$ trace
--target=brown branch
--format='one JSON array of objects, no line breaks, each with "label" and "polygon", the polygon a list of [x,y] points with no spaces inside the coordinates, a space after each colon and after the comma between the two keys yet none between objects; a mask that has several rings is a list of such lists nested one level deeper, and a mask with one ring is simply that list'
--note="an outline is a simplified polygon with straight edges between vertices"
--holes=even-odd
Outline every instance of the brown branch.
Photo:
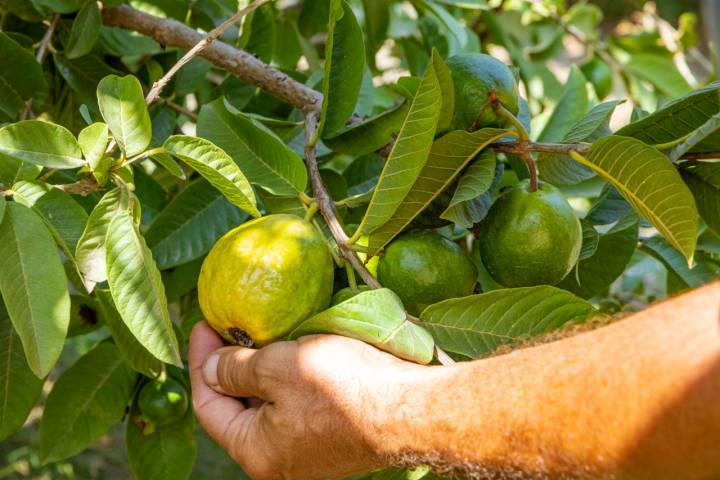
[{"label": "brown branch", "polygon": [[547,143],[538,143],[530,141],[519,141],[515,142],[499,142],[490,145],[497,152],[513,154],[520,156],[532,152],[544,153],[567,154],[571,151],[575,151],[582,154],[588,152],[589,146],[584,144],[569,144]]},{"label": "brown branch", "polygon": [[[256,85],[297,108],[306,112],[317,111],[321,107],[322,94],[296,81],[280,71],[265,64],[250,54],[220,41],[215,41],[198,54],[217,66],[235,75],[244,82]],[[162,45],[184,49],[191,49],[205,38],[202,34],[175,20],[159,18],[136,10],[126,5],[103,9],[102,16],[104,25],[119,27],[135,31],[154,39]]]},{"label": "brown branch", "polygon": [[380,288],[379,282],[373,277],[357,254],[348,243],[348,237],[341,225],[337,215],[335,204],[324,186],[318,167],[316,155],[316,149],[313,142],[318,126],[318,116],[316,112],[310,112],[305,117],[305,156],[311,182],[317,206],[337,244],[341,255],[353,266],[367,285],[373,288]]},{"label": "brown branch", "polygon": [[146,104],[150,105],[158,99],[162,90],[172,78],[181,68],[204,50],[208,48],[219,36],[245,16],[271,0],[257,0],[246,7],[241,9],[232,16],[210,32],[207,36],[197,43],[189,50],[167,71],[165,75],[153,84],[145,99]]},{"label": "brown branch", "polygon": [[[38,49],[36,53],[36,61],[40,64],[42,64],[47,54],[48,49],[54,33],[60,18],[60,13],[54,14],[48,27],[41,41]],[[31,111],[32,101],[30,98],[25,104],[19,116],[19,120],[26,120]]]}]

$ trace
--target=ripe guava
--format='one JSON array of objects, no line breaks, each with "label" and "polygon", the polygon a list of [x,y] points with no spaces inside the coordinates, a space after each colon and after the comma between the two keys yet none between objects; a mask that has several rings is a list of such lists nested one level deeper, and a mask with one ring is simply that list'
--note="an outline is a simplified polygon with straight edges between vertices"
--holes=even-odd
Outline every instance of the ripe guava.
[{"label": "ripe guava", "polygon": [[601,100],[608,96],[612,90],[613,84],[613,76],[612,71],[608,64],[602,60],[595,57],[582,64],[580,68],[587,80],[592,84],[598,98]]},{"label": "ripe guava", "polygon": [[455,95],[455,106],[452,124],[452,129],[467,130],[474,124],[477,129],[485,127],[507,127],[507,121],[497,115],[491,107],[486,105],[490,94],[494,91],[500,103],[515,116],[519,113],[519,95],[517,81],[511,69],[501,61],[489,55],[477,53],[464,53],[450,57],[446,62],[452,76]]},{"label": "ripe guava", "polygon": [[214,246],[203,263],[198,282],[198,296],[201,309],[208,323],[229,342],[246,346],[262,346],[281,338],[309,316],[328,306],[332,293],[334,269],[333,261],[327,245],[321,235],[312,224],[294,215],[274,214],[247,222],[225,234]]},{"label": "ripe guava", "polygon": [[378,280],[383,286],[391,289],[399,296],[408,312],[417,316],[426,306],[446,299],[465,296],[472,294],[477,280],[477,269],[467,254],[457,244],[433,231],[425,230],[403,234],[387,246],[378,263]]},{"label": "ripe guava", "polygon": [[495,281],[507,287],[529,286],[543,284],[554,285],[561,281],[570,271],[578,259],[582,242],[582,232],[580,223],[575,213],[558,189],[548,183],[540,183],[538,191],[531,191],[529,181],[525,180],[504,192],[493,204],[487,216],[481,223],[477,242],[482,262]]},{"label": "ripe guava", "polygon": [[140,391],[138,398],[137,404],[145,422],[160,427],[174,423],[182,419],[187,411],[189,404],[189,396],[184,386],[179,382],[171,378],[167,378],[163,380],[153,380],[145,384]]}]

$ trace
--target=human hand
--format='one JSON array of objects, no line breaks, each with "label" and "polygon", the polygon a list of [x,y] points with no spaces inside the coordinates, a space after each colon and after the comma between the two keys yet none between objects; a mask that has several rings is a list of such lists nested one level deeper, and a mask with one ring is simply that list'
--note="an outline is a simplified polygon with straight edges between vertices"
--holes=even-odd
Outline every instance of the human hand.
[{"label": "human hand", "polygon": [[[278,342],[258,350],[236,347],[224,347],[221,339],[204,321],[193,329],[190,344],[190,364],[194,406],[199,422],[213,439],[254,479],[292,479],[339,478],[383,466],[383,460],[393,453],[400,438],[408,432],[404,420],[409,416],[407,399],[414,395],[414,383],[427,368],[400,360],[359,341],[339,336],[319,335],[304,337],[296,341]],[[249,399],[243,402],[234,396]]]}]

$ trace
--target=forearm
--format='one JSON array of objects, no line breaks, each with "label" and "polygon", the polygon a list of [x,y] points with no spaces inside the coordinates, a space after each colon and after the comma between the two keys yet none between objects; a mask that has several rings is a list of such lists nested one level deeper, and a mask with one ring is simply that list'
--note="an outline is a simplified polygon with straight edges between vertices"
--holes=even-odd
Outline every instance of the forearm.
[{"label": "forearm", "polygon": [[609,326],[563,340],[480,361],[453,366],[416,370],[406,376],[407,393],[398,410],[395,436],[385,436],[386,446],[397,460],[428,462],[477,471],[485,477],[519,470],[527,474],[582,477],[612,476],[634,478],[705,478],[720,472],[720,458],[715,447],[720,444],[720,282],[652,307]]}]

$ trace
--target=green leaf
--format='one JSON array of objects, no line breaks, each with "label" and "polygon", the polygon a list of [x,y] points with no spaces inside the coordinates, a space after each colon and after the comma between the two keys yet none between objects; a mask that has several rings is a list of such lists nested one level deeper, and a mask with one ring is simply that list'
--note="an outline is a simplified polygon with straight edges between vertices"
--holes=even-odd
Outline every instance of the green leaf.
[{"label": "green leaf", "polygon": [[91,293],[95,284],[107,281],[106,264],[106,255],[105,240],[108,227],[111,221],[122,209],[127,208],[127,195],[117,187],[107,192],[97,204],[89,216],[84,230],[78,242],[75,252],[75,258],[84,283],[87,290]]},{"label": "green leaf", "polygon": [[[84,157],[90,167],[93,171],[97,170],[100,165],[101,160],[105,154],[109,141],[109,129],[106,123],[96,122],[84,128],[78,135],[78,141]],[[110,167],[108,164],[104,170]]]},{"label": "green leaf", "polygon": [[351,8],[344,0],[327,0],[331,2],[329,25],[325,51],[324,77],[322,86],[323,98],[321,121],[318,131],[324,136],[331,136],[342,128],[353,113],[358,99],[365,63],[365,51],[363,33]]},{"label": "green leaf", "polygon": [[85,227],[88,217],[84,208],[65,192],[42,182],[36,181],[28,182],[22,181],[11,186],[14,193],[13,198],[18,202],[33,209],[43,220],[55,239],[58,245],[69,258],[73,259],[76,247]]},{"label": "green leaf", "polygon": [[474,225],[483,220],[487,214],[497,193],[495,190],[498,189],[504,172],[504,164],[499,162],[496,166],[493,179],[488,190],[477,197],[457,204],[441,213],[441,218],[445,219],[452,222],[461,227],[469,229]]},{"label": "green leaf", "polygon": [[21,342],[5,312],[0,309],[0,440],[7,438],[21,428],[39,398],[42,391],[43,381],[35,376],[26,361]]},{"label": "green leaf", "polygon": [[438,121],[437,132],[447,132],[451,127],[454,112],[455,102],[455,91],[452,76],[447,66],[440,56],[435,51],[432,60],[439,82],[441,93],[442,103],[440,116]]},{"label": "green leaf", "polygon": [[229,154],[247,177],[249,181],[276,195],[295,196],[304,191],[307,185],[307,172],[301,158],[273,133],[247,116],[239,113],[234,115],[227,110],[221,100],[202,106],[199,115],[197,129],[198,135],[209,140]]},{"label": "green leaf", "polygon": [[40,457],[46,462],[61,460],[82,451],[97,441],[117,422],[123,417],[126,407],[129,402],[137,376],[124,362],[115,345],[111,343],[101,343],[82,357],[59,377],[47,399],[40,426]]},{"label": "green leaf", "polygon": [[68,58],[73,59],[83,56],[91,52],[98,38],[102,24],[99,7],[96,1],[88,0],[80,10],[73,22],[70,36],[65,49],[65,53]]},{"label": "green leaf", "polygon": [[163,145],[164,149],[191,167],[207,180],[216,188],[232,203],[247,212],[254,217],[259,217],[260,213],[257,209],[255,196],[250,184],[240,169],[224,151],[209,141],[204,139],[181,135],[175,135],[168,138]]},{"label": "green leaf", "polygon": [[184,418],[179,421],[163,427],[157,427],[151,432],[144,431],[144,426],[142,421],[138,419],[139,413],[134,406],[126,425],[125,438],[129,466],[137,479],[168,480],[184,480],[190,477],[197,454],[197,449],[195,433],[196,428],[192,410],[189,408]]},{"label": "green leaf", "polygon": [[105,321],[107,328],[109,329],[119,353],[126,363],[134,370],[141,373],[146,376],[153,378],[157,377],[162,371],[162,363],[151,354],[133,335],[116,310],[110,291],[103,289],[99,289],[94,293],[97,299],[100,312]]},{"label": "green leaf", "polygon": [[[684,97],[671,102],[652,114],[625,126],[616,132],[617,135],[627,136],[636,138],[648,144],[661,144],[670,142],[678,139],[697,129],[720,111],[720,103],[717,98],[720,93],[720,82],[713,82],[706,87],[694,91]],[[720,150],[720,135],[712,135],[695,147],[692,151],[715,151]]]},{"label": "green leaf", "polygon": [[22,162],[5,156],[0,153],[0,182],[10,186],[17,181],[24,180],[33,180],[42,172],[43,168],[42,166]]},{"label": "green leaf", "polygon": [[369,250],[371,255],[379,251],[399,233],[444,190],[448,187],[463,168],[482,150],[491,143],[498,140],[507,134],[507,130],[497,129],[482,129],[475,132],[453,131],[436,140],[432,145],[428,159],[409,192],[395,212],[390,220],[370,235]]},{"label": "green leaf", "polygon": [[361,340],[401,358],[424,364],[428,363],[433,359],[434,345],[432,337],[420,327],[407,320],[407,315],[400,299],[390,289],[377,289],[360,293],[345,301],[307,319],[288,335],[290,339],[296,339],[302,336],[321,333],[336,334]]},{"label": "green leaf", "polygon": [[572,272],[561,281],[559,287],[570,291],[584,298],[589,298],[600,293],[621,275],[630,261],[638,243],[638,218],[633,212],[622,219],[606,233],[600,236],[595,253],[590,257],[580,260],[576,268],[576,273]]},{"label": "green leaf", "polygon": [[437,126],[442,104],[440,86],[434,65],[430,64],[427,69],[420,86],[413,100],[406,118],[381,173],[370,203],[358,230],[367,235],[380,227],[391,218],[413,186],[428,158]]},{"label": "green leaf", "polygon": [[46,97],[48,88],[41,65],[37,62],[33,55],[5,33],[0,31],[0,89],[2,93],[0,97],[0,111],[14,120],[19,111],[27,101],[35,97],[40,100]]},{"label": "green leaf", "polygon": [[88,109],[94,113],[99,113],[96,90],[99,82],[108,75],[119,73],[108,65],[100,55],[96,54],[90,54],[73,60],[69,59],[62,53],[54,53],[53,56],[54,63],[58,71],[75,93],[80,101],[88,107]]},{"label": "green leaf", "polygon": [[538,142],[555,142],[559,141],[569,132],[572,127],[584,117],[588,109],[589,103],[586,85],[587,80],[577,66],[573,66],[564,88],[563,94],[544,127],[538,138]]},{"label": "green leaf", "polygon": [[671,161],[677,161],[686,153],[690,151],[707,138],[717,133],[720,129],[720,113],[718,113],[709,118],[704,124],[699,127],[681,143],[676,146],[667,154]]},{"label": "green leaf", "polygon": [[324,138],[323,143],[335,152],[340,153],[361,156],[376,151],[386,146],[393,138],[394,134],[398,132],[402,126],[410,107],[409,102],[403,102],[397,106],[361,122],[355,123],[340,131],[333,138]]},{"label": "green leaf", "polygon": [[582,237],[582,245],[579,260],[583,260],[591,257],[596,253],[600,238],[598,231],[594,227],[594,226],[584,221],[581,221],[583,239]]},{"label": "green leaf", "polygon": [[8,125],[0,129],[0,154],[17,160],[56,169],[67,169],[79,167],[85,164],[80,147],[72,133],[62,126],[37,120],[27,120]]},{"label": "green leaf", "polygon": [[639,77],[655,86],[661,94],[671,97],[680,97],[688,93],[691,89],[690,85],[679,72],[672,59],[669,55],[661,55],[653,53],[634,53],[624,66],[626,70],[638,77]]},{"label": "green leaf", "polygon": [[502,345],[513,344],[525,338],[536,336],[558,329],[568,324],[582,323],[596,312],[591,305],[572,294],[554,287],[546,286],[529,287],[495,290],[487,293],[443,301],[427,307],[421,314],[421,325],[431,332],[439,347],[447,351],[475,359],[488,355]]},{"label": "green leaf", "polygon": [[[594,176],[594,172],[590,169],[573,161],[567,155],[542,153],[538,156],[537,163],[542,179],[554,185],[569,185],[578,183]],[[587,115],[571,128],[561,141],[563,143],[591,142],[603,136],[611,133],[608,125],[615,108],[621,101],[613,100],[594,106]]]},{"label": "green leaf", "polygon": [[489,150],[480,153],[460,178],[454,194],[445,212],[440,216],[444,219],[443,215],[457,205],[461,203],[469,201],[485,193],[491,186],[495,175],[496,163],[496,156],[493,150]]},{"label": "green leaf", "polygon": [[699,212],[702,218],[713,232],[720,235],[720,163],[697,162],[683,167],[681,171],[683,177],[694,196]]},{"label": "green leaf", "polygon": [[130,75],[123,77],[115,75],[109,75],[102,79],[97,86],[97,97],[100,111],[114,138],[127,157],[131,157],[142,153],[148,146],[152,138],[152,130],[150,117],[145,102],[141,85],[137,78]]},{"label": "green leaf", "polygon": [[107,229],[106,246],[106,264],[108,281],[115,305],[126,325],[139,342],[158,359],[182,367],[178,343],[168,311],[164,288],[159,271],[146,244],[129,212],[122,210],[115,215]]},{"label": "green leaf", "polygon": [[690,191],[671,162],[658,150],[632,138],[617,136],[609,136],[597,140],[592,146],[585,157],[574,153],[571,158],[592,169],[599,175],[609,181],[637,211],[651,223],[670,243],[681,251],[690,262],[694,251],[698,226],[698,218],[697,207]]},{"label": "green leaf", "polygon": [[690,268],[680,252],[667,243],[663,238],[656,236],[643,240],[641,244],[641,249],[658,260],[671,272],[678,276],[686,286],[688,288],[695,288],[712,281],[720,275],[720,267],[709,262],[696,262],[694,266]]},{"label": "green leaf", "polygon": [[206,254],[221,236],[247,219],[247,215],[228,202],[219,192],[203,178],[193,182],[172,199],[170,203],[163,209],[147,231],[145,237],[159,268],[165,269],[177,266],[201,257]]},{"label": "green leaf", "polygon": [[0,198],[0,224],[1,224],[3,219],[6,207],[7,202],[4,197],[2,198]]},{"label": "green leaf", "polygon": [[40,217],[29,208],[14,202],[8,204],[0,229],[0,290],[11,320],[22,342],[26,357],[33,372],[40,378],[45,377],[56,363],[62,350],[68,327],[70,314],[70,301],[65,273],[52,237]]}]

